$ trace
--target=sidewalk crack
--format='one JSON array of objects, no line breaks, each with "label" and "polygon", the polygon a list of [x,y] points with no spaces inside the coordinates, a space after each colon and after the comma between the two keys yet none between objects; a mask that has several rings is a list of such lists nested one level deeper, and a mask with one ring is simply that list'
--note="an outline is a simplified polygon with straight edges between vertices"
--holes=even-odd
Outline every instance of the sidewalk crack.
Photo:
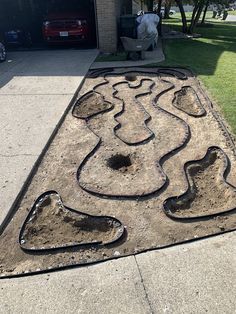
[{"label": "sidewalk crack", "polygon": [[151,305],[151,303],[149,299],[148,295],[144,282],[141,271],[139,266],[135,255],[134,254],[135,263],[136,263],[139,274],[141,281],[144,291],[145,295],[145,298],[149,306],[150,310],[150,314],[154,314],[154,311]]}]

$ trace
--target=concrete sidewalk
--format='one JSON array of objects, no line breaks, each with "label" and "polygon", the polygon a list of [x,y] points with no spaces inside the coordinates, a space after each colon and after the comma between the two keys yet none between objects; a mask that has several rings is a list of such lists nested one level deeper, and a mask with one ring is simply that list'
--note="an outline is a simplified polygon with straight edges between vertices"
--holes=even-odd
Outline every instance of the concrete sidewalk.
[{"label": "concrete sidewalk", "polygon": [[229,13],[226,19],[227,22],[235,22],[236,24],[236,15],[230,15],[230,13]]},{"label": "concrete sidewalk", "polygon": [[7,62],[0,64],[0,136],[1,140],[0,159],[0,197],[1,201],[0,218],[0,226],[2,225],[11,210],[18,195],[29,174],[47,142],[70,103],[75,93],[79,87],[86,73],[97,54],[97,50],[59,50],[53,51],[15,52],[9,53]]},{"label": "concrete sidewalk", "polygon": [[199,314],[203,313],[220,314],[230,314],[235,313],[236,304],[235,300],[236,286],[236,250],[235,246],[236,232],[223,235],[187,244],[141,254],[98,264],[87,267],[75,268],[68,270],[28,277],[0,280],[0,313],[6,314],[19,313],[77,313],[90,314],[94,313],[111,314],[123,313],[128,314],[157,314],[161,313],[178,314]]},{"label": "concrete sidewalk", "polygon": [[145,59],[143,60],[135,61],[129,60],[125,61],[107,62],[95,62],[91,65],[91,69],[107,68],[118,67],[126,67],[139,66],[143,66],[149,64],[157,63],[162,62],[165,60],[165,56],[162,47],[162,43],[159,39],[157,48],[152,51],[146,51],[145,54]]}]

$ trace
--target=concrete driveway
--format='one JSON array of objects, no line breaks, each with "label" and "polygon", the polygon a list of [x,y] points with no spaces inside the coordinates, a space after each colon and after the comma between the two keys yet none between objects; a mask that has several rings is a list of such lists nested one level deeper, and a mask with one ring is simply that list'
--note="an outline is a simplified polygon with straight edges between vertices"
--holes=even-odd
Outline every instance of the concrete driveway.
[{"label": "concrete driveway", "polygon": [[3,226],[6,220],[13,210],[15,201],[19,195],[20,191],[37,160],[61,119],[67,110],[87,71],[97,55],[97,50],[54,50],[50,51],[18,52],[8,53],[8,61],[0,64],[0,136],[1,140],[0,159],[0,197],[1,201],[0,218],[0,226]]}]

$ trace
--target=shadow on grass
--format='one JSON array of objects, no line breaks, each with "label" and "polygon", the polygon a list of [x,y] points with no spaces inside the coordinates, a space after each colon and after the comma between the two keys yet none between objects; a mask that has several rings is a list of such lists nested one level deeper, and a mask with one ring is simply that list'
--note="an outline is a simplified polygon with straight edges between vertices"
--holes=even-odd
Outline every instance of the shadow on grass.
[{"label": "shadow on grass", "polygon": [[[217,23],[210,27],[205,27],[197,28],[196,32],[202,34],[201,38],[193,39],[173,39],[164,41],[164,49],[166,58],[165,65],[171,65],[186,66],[191,68],[199,75],[214,75],[219,59],[223,53],[227,51],[232,52],[236,52],[236,25],[228,24],[228,25]],[[173,25],[172,23],[171,27],[179,31],[181,30],[181,25]],[[230,64],[229,60],[225,60],[225,62]]]}]

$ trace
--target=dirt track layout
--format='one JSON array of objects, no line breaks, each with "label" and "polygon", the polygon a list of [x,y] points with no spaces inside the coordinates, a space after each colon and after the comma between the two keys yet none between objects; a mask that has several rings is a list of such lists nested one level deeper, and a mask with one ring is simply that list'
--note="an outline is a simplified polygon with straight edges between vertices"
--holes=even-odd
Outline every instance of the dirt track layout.
[{"label": "dirt track layout", "polygon": [[222,120],[201,88],[197,80],[189,70],[166,68],[117,68],[90,71],[80,91],[80,96],[67,116],[52,142],[17,209],[13,218],[0,236],[1,255],[0,260],[0,276],[4,277],[32,273],[75,265],[83,265],[164,247],[236,229],[236,157],[234,143]]}]

